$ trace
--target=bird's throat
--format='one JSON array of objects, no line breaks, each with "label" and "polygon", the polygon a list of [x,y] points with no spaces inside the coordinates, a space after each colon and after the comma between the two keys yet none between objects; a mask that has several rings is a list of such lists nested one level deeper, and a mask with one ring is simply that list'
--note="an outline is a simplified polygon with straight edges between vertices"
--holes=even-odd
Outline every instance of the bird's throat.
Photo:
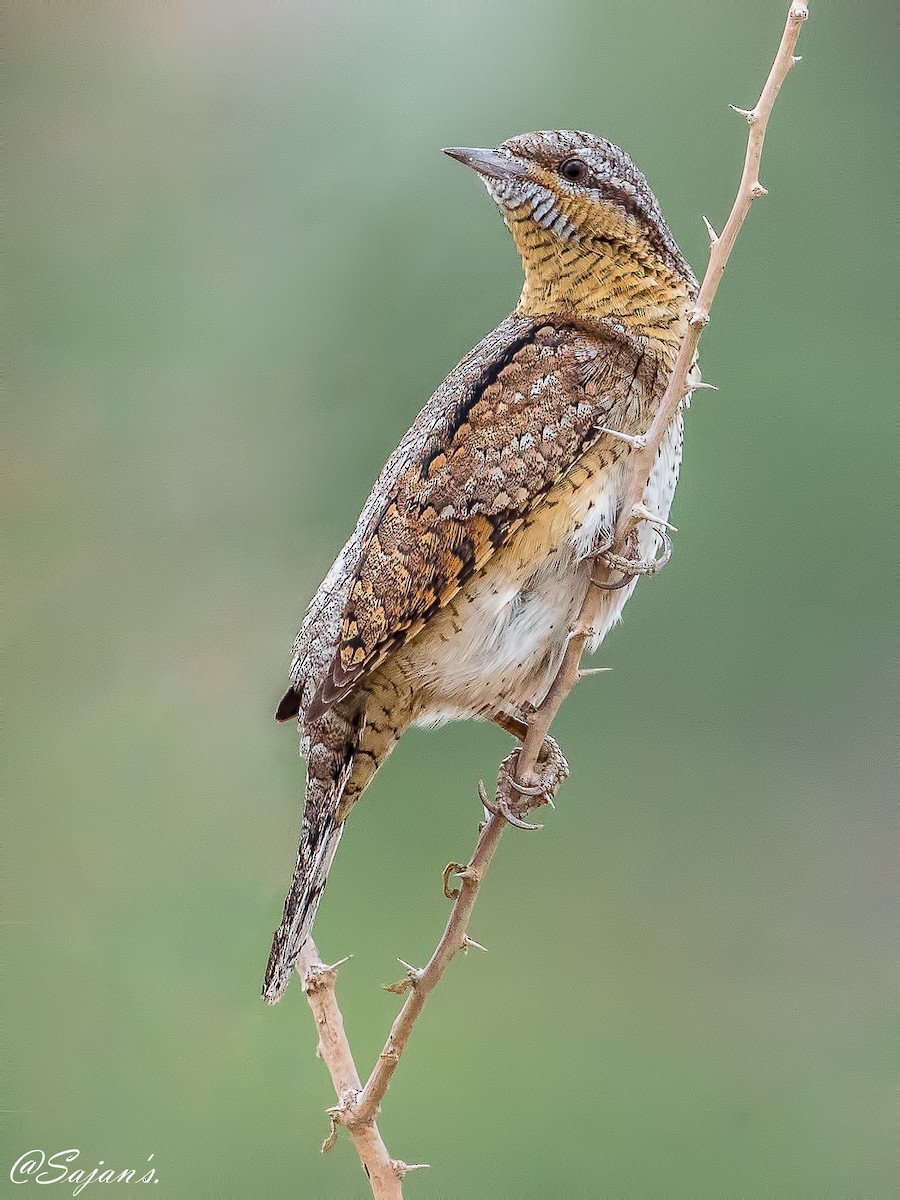
[{"label": "bird's throat", "polygon": [[631,333],[660,344],[668,350],[677,348],[685,330],[691,297],[690,284],[655,255],[647,241],[639,235],[627,237],[595,236],[560,240],[533,222],[509,223],[522,259],[526,279],[516,310],[520,315],[538,316],[553,313],[584,320],[611,319],[622,323]]}]

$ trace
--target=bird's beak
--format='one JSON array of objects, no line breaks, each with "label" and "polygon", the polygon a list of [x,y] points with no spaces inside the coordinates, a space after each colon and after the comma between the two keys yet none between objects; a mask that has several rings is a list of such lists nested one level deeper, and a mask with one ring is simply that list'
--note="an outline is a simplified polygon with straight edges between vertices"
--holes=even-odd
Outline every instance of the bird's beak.
[{"label": "bird's beak", "polygon": [[481,175],[490,178],[501,180],[526,177],[528,173],[526,165],[514,156],[510,150],[498,149],[455,147],[443,149],[444,153],[470,167]]}]

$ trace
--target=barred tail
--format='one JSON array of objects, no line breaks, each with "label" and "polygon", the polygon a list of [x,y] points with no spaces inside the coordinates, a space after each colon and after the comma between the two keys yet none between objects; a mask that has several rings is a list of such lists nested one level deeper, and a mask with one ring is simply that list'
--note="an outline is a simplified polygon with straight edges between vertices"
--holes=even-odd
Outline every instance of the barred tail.
[{"label": "barred tail", "polygon": [[297,858],[280,925],[275,932],[263,983],[262,996],[271,1005],[280,1000],[290,980],[296,958],[310,934],[327,878],[343,829],[342,800],[352,768],[357,741],[355,732],[341,744],[313,743],[309,753],[306,795]]},{"label": "barred tail", "polygon": [[297,955],[310,935],[327,878],[343,829],[343,823],[330,828],[313,852],[311,864],[308,870],[299,858],[286,899],[281,924],[274,934],[261,995],[271,1005],[280,1000],[289,983]]}]

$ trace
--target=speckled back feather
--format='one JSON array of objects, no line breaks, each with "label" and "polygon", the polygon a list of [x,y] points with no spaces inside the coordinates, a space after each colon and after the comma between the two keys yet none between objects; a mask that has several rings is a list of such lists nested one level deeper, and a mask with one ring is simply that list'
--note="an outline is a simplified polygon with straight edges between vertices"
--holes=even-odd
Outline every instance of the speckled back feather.
[{"label": "speckled back feather", "polygon": [[484,369],[472,388],[464,391],[421,446],[419,453],[393,485],[364,533],[345,608],[337,654],[306,712],[313,721],[346,696],[363,675],[379,663],[389,651],[407,642],[517,530],[563,475],[602,436],[598,429],[635,374],[633,346],[598,326],[591,338],[569,325],[530,321]]}]

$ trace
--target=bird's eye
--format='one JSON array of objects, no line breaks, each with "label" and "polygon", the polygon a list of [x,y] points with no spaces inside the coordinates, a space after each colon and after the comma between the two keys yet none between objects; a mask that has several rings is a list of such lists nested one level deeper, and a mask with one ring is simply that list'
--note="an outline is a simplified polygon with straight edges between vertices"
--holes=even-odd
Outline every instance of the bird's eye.
[{"label": "bird's eye", "polygon": [[567,180],[571,182],[581,182],[587,177],[588,173],[587,165],[580,158],[569,158],[562,163],[559,168],[559,173]]}]

